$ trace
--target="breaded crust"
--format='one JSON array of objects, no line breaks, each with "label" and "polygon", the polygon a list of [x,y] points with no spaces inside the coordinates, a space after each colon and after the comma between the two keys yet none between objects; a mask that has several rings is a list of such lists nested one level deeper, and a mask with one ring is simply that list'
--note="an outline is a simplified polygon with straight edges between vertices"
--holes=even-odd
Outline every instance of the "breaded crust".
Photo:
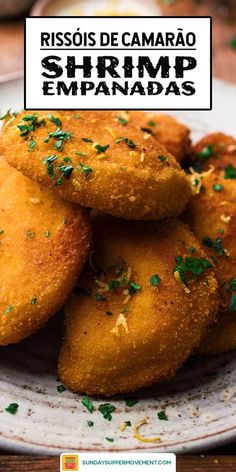
[{"label": "breaded crust", "polygon": [[190,152],[191,158],[190,156],[189,164],[193,166],[199,172],[206,170],[208,170],[211,165],[214,166],[214,171],[223,175],[224,175],[226,167],[230,165],[234,167],[236,172],[236,139],[232,137],[219,132],[220,133],[213,133],[205,136],[195,144],[192,148]]},{"label": "breaded crust", "polygon": [[0,159],[0,210],[1,214],[0,241],[0,264],[2,276],[2,281],[0,289],[0,345],[18,342],[38,329],[62,306],[77,280],[79,273],[82,268],[88,251],[90,240],[90,225],[85,211],[55,197],[54,193],[41,188],[38,184],[31,181],[14,169],[10,168],[6,162]]},{"label": "breaded crust", "polygon": [[192,230],[203,244],[204,248],[215,263],[216,275],[219,283],[221,300],[217,324],[210,329],[209,334],[200,347],[200,351],[213,354],[231,349],[236,348],[236,247],[235,243],[236,225],[236,185],[234,180],[225,179],[214,173],[210,173],[202,178],[202,191],[191,200],[184,215],[184,219],[188,222]]},{"label": "breaded crust", "polygon": [[128,114],[129,121],[131,125],[135,125],[142,129],[145,129],[162,145],[175,157],[177,161],[181,163],[185,157],[189,154],[191,141],[190,138],[190,130],[183,124],[178,121],[172,116],[153,113],[147,113],[131,111]]},{"label": "breaded crust", "polygon": [[25,112],[21,114],[3,128],[1,146],[8,162],[26,175],[34,180],[51,187],[59,195],[67,200],[117,216],[130,219],[158,219],[179,214],[183,209],[190,196],[190,187],[185,175],[174,158],[148,133],[128,124],[122,124],[117,117],[117,112],[54,112],[54,123],[48,118],[49,113],[42,112],[29,115]]},{"label": "breaded crust", "polygon": [[[81,294],[73,297],[66,307],[66,316],[65,320],[66,334],[59,361],[59,374],[62,382],[73,391],[85,392],[89,394],[100,394],[108,396],[121,392],[133,391],[174,375],[176,370],[199,343],[206,332],[208,326],[214,319],[218,304],[217,285],[212,268],[205,268],[199,276],[188,270],[180,275],[176,257],[183,258],[182,263],[192,265],[192,269],[198,265],[209,264],[198,242],[186,225],[176,219],[159,222],[128,222],[99,216],[94,223],[95,252],[90,265],[84,272],[79,282]],[[181,278],[186,276],[185,284]]]}]

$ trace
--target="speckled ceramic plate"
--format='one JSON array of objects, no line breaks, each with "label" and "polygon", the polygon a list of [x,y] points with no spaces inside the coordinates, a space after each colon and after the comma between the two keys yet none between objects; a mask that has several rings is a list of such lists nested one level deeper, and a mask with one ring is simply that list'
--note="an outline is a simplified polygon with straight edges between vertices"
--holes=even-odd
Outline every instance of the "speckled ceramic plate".
[{"label": "speckled ceramic plate", "polygon": [[[138,402],[132,407],[127,407],[123,398],[114,398],[109,400],[116,408],[111,421],[106,421],[97,409],[99,405],[108,401],[101,398],[93,399],[95,410],[91,415],[81,403],[81,397],[68,391],[58,392],[57,388],[60,384],[57,379],[57,358],[62,336],[62,314],[58,314],[41,332],[16,345],[0,349],[0,446],[21,452],[55,454],[70,450],[84,451],[88,450],[97,451],[113,450],[118,451],[168,451],[180,453],[186,452],[201,451],[236,439],[236,352],[209,359],[189,360],[172,381],[141,391],[136,395]],[[236,87],[215,80],[213,101],[214,111],[208,112],[177,113],[179,117],[191,127],[194,139],[210,131],[224,131],[228,133],[235,133],[236,112],[235,107]],[[19,80],[0,85],[0,101],[2,112],[11,107],[15,109],[22,107],[22,82]],[[141,442],[133,437],[135,423],[147,417],[147,423],[139,431],[145,438],[160,437],[160,442]],[[12,402],[19,403],[17,415],[11,415],[4,410]],[[157,413],[164,409],[169,421],[159,420]],[[126,421],[130,421],[131,425],[121,432],[120,427]],[[88,420],[93,421],[94,425],[89,428]],[[114,442],[109,442],[106,438],[112,438]]]}]

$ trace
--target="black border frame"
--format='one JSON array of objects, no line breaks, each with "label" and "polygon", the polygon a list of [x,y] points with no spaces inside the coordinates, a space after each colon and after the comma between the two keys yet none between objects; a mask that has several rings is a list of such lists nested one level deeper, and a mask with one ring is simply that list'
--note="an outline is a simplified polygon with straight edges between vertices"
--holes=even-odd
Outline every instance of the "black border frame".
[{"label": "black border frame", "polygon": [[[128,16],[116,16],[116,18],[195,18],[204,18],[210,19],[210,108],[192,108],[194,109],[186,108],[128,108],[123,110],[138,111],[197,111],[212,111],[212,16]],[[29,19],[58,18],[114,18],[114,16],[59,16],[61,17],[53,16],[33,16],[31,17],[25,17],[24,20],[24,109],[31,111],[36,109],[34,108],[26,108],[26,45],[26,20]],[[107,111],[112,110],[117,111],[121,108],[84,108],[80,110],[89,111]],[[56,109],[48,108],[37,108],[38,111],[43,110],[47,111],[52,110],[68,110],[65,108]],[[80,108],[78,107],[76,108],[70,108],[70,110],[76,110]]]}]

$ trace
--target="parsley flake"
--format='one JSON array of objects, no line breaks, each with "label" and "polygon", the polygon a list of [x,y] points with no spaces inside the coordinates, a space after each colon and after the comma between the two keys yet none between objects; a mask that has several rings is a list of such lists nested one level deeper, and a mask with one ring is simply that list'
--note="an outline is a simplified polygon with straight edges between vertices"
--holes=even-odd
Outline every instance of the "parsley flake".
[{"label": "parsley flake", "polygon": [[62,385],[58,385],[57,388],[58,393],[62,393],[67,389],[63,386],[65,385],[60,384]]},{"label": "parsley flake", "polygon": [[176,265],[173,271],[173,273],[178,272],[181,279],[181,280],[185,286],[188,282],[187,277],[187,273],[190,273],[196,276],[198,276],[202,274],[206,269],[213,268],[212,264],[205,258],[200,258],[188,256],[184,259],[182,256],[178,256],[174,259],[176,260]]},{"label": "parsley flake", "polygon": [[34,296],[31,300],[31,305],[35,305],[37,301],[37,298],[35,297]]},{"label": "parsley flake", "polygon": [[5,309],[4,314],[7,314],[13,310],[13,308],[11,305],[9,306]]},{"label": "parsley flake", "polygon": [[27,230],[26,234],[29,239],[33,238],[35,234],[33,231],[32,233],[30,229],[28,230]]},{"label": "parsley flake", "polygon": [[229,312],[235,312],[236,310],[236,294],[232,294],[231,301],[230,299],[229,309],[228,307]]},{"label": "parsley flake", "polygon": [[105,437],[105,439],[109,442],[114,442],[114,439],[110,437]]},{"label": "parsley flake", "polygon": [[94,426],[94,422],[90,420],[88,420],[87,423],[89,427],[93,427]]},{"label": "parsley flake", "polygon": [[224,185],[218,184],[214,184],[212,187],[214,191],[218,192],[222,191],[224,187],[222,186]]},{"label": "parsley flake", "polygon": [[160,277],[156,274],[155,274],[151,276],[150,279],[150,285],[156,287],[159,283],[161,281]]},{"label": "parsley flake", "polygon": [[95,144],[95,149],[96,149],[98,154],[103,153],[109,148],[109,145],[103,145],[103,146],[99,144],[97,144],[96,146]]},{"label": "parsley flake", "polygon": [[47,172],[51,179],[55,177],[53,163],[57,158],[57,155],[53,154],[55,155],[46,156],[43,162],[47,167]]},{"label": "parsley flake", "polygon": [[138,284],[134,282],[130,282],[129,285],[129,294],[132,295],[139,292],[141,290],[141,286]]},{"label": "parsley flake", "polygon": [[60,127],[62,123],[61,124],[61,120],[57,117],[53,116],[55,115],[49,114],[48,117],[50,121],[54,123],[57,127]]},{"label": "parsley flake", "polygon": [[29,135],[33,130],[34,132],[36,128],[42,126],[40,125],[45,125],[45,120],[43,119],[38,119],[38,115],[35,113],[36,114],[26,115],[20,119],[22,120],[21,121],[19,125],[17,125],[17,126],[21,132],[20,135],[21,137],[25,137]]},{"label": "parsley flake", "polygon": [[130,408],[137,404],[138,403],[138,399],[134,397],[133,398],[129,398],[125,399],[125,405]]},{"label": "parsley flake", "polygon": [[148,127],[149,126],[153,126],[152,127],[156,126],[156,122],[155,122],[151,120],[147,122]]},{"label": "parsley flake", "polygon": [[236,52],[236,35],[232,37],[229,44],[230,44],[231,49],[235,50]]},{"label": "parsley flake", "polygon": [[228,286],[228,290],[236,290],[236,277],[233,277],[230,281]]},{"label": "parsley flake", "polygon": [[214,154],[213,146],[211,145],[204,147],[200,152],[196,153],[196,157],[200,158],[207,159],[213,156]]},{"label": "parsley flake", "polygon": [[113,405],[109,403],[105,403],[107,404],[102,404],[98,407],[98,411],[103,415],[104,419],[108,419],[106,420],[110,421],[112,420],[112,416],[111,413],[113,413],[116,409],[117,408]]},{"label": "parsley flake", "polygon": [[82,405],[86,407],[88,411],[92,414],[94,410],[94,407],[91,400],[88,396],[85,396],[81,401]]},{"label": "parsley flake", "polygon": [[16,403],[12,403],[8,405],[9,406],[5,408],[5,411],[13,415],[15,415],[18,409],[19,405]]},{"label": "parsley flake", "polygon": [[136,146],[136,145],[132,140],[127,138],[128,137],[121,137],[115,140],[116,144],[118,144],[122,142],[125,142],[126,143],[128,147],[133,148],[137,147]]},{"label": "parsley flake", "polygon": [[159,420],[163,420],[167,421],[168,419],[168,418],[165,412],[163,411],[161,411],[157,413],[158,418]]},{"label": "parsley flake", "polygon": [[124,423],[126,427],[131,427],[131,421],[127,420],[129,421],[125,421]]},{"label": "parsley flake", "polygon": [[49,238],[51,234],[49,230],[45,231],[44,236],[45,234],[45,237]]},{"label": "parsley flake", "polygon": [[72,134],[71,132],[62,130],[60,127],[56,127],[58,128],[54,131],[53,132],[49,132],[47,137],[45,138],[44,142],[47,143],[52,139],[50,138],[54,138],[56,141],[54,144],[54,148],[59,151],[63,151],[63,145],[65,141],[67,141],[71,140],[72,136]]},{"label": "parsley flake", "polygon": [[74,169],[72,165],[59,165],[61,166],[57,166],[56,169],[61,172],[61,176],[57,179],[56,184],[56,186],[60,186],[62,183],[62,179],[65,178],[67,180],[69,180]]},{"label": "parsley flake", "polygon": [[117,115],[116,117],[118,120],[122,125],[126,125],[128,122],[128,120],[121,117],[122,116]]},{"label": "parsley flake", "polygon": [[163,155],[159,155],[158,157],[161,162],[165,162],[167,159],[167,157]]},{"label": "parsley flake", "polygon": [[224,176],[225,179],[236,179],[236,170],[233,165],[229,164],[228,165],[225,169]]},{"label": "parsley flake", "polygon": [[205,237],[204,237],[202,241],[204,245],[217,251],[218,255],[221,257],[225,255],[225,250],[223,247],[222,242],[222,238],[217,236],[215,240],[213,240],[209,237],[207,236]]},{"label": "parsley flake", "polygon": [[78,170],[81,174],[81,172],[84,173],[86,178],[90,176],[93,172],[93,169],[84,164],[80,163],[79,166],[80,167],[77,167]]},{"label": "parsley flake", "polygon": [[31,140],[30,140],[28,149],[29,151],[33,151],[36,145],[36,142],[32,137]]},{"label": "parsley flake", "polygon": [[82,138],[81,140],[87,143],[92,143],[94,142],[90,139],[86,138]]}]

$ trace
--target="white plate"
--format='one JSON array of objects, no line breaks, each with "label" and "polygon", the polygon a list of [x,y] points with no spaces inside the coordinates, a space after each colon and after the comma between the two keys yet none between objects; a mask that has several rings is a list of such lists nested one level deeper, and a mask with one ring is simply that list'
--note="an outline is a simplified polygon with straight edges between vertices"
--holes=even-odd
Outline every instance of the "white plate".
[{"label": "white plate", "polygon": [[[209,359],[189,361],[173,380],[164,384],[159,384],[151,389],[144,390],[135,396],[140,400],[133,408],[126,408],[123,397],[109,400],[116,408],[111,422],[104,420],[97,408],[99,404],[108,402],[101,398],[92,400],[96,409],[92,415],[81,405],[81,397],[67,391],[57,393],[57,358],[62,335],[62,315],[58,314],[45,329],[19,344],[0,349],[0,446],[20,452],[55,454],[68,450],[117,451],[169,451],[178,453],[198,451],[217,446],[236,439],[236,357],[235,352]],[[191,127],[195,139],[211,131],[223,131],[232,135],[235,131],[236,114],[235,107],[236,87],[217,80],[214,84],[213,105],[213,112],[178,112],[177,116]],[[23,82],[19,80],[0,85],[0,101],[2,112],[9,108],[18,109],[22,107]],[[141,428],[141,433],[147,437],[160,436],[160,443],[140,443],[133,436],[133,424],[146,416],[149,416],[149,423]],[[9,415],[4,409],[12,402],[20,404],[16,415]],[[157,412],[164,409],[168,415],[169,421],[160,421],[157,417]],[[131,420],[132,426],[121,432],[119,428],[122,422]],[[95,422],[93,427],[88,427],[87,420]],[[106,437],[113,437],[115,442],[107,442]]]}]

